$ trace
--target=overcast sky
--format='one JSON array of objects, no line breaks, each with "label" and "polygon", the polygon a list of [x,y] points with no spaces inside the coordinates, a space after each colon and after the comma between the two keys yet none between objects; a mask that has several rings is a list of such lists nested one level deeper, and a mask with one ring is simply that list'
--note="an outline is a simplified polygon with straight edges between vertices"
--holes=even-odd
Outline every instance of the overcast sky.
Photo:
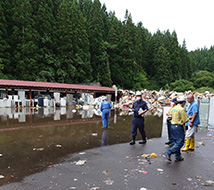
[{"label": "overcast sky", "polygon": [[210,48],[211,45],[214,45],[214,0],[100,0],[101,4],[105,3],[108,12],[111,11],[115,11],[116,17],[123,22],[124,18],[126,9],[131,13],[133,22],[136,24],[141,21],[144,27],[148,29],[152,34],[156,32],[158,28],[161,32],[168,30],[172,33],[174,29],[177,33],[179,44],[182,45],[184,38],[186,41],[186,46],[189,51],[205,47]]}]

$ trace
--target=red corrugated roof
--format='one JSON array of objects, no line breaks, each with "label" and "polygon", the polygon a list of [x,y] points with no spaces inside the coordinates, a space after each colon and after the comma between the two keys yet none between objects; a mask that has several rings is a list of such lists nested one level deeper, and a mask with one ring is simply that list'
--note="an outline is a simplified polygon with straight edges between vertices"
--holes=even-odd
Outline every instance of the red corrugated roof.
[{"label": "red corrugated roof", "polygon": [[113,93],[114,91],[115,93],[115,89],[109,87],[93,86],[86,85],[70,84],[60,83],[42,82],[28,81],[14,80],[10,80],[0,79],[0,87],[21,88],[19,87],[25,88],[29,88],[52,89],[74,90],[91,91],[109,92]]}]

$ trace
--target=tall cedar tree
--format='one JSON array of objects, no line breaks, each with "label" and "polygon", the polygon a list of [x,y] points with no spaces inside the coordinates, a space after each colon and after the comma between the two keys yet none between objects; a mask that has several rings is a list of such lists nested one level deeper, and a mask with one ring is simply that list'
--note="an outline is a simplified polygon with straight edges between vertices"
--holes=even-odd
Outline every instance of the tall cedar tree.
[{"label": "tall cedar tree", "polygon": [[111,12],[109,19],[110,17],[111,23],[110,21],[111,25],[108,35],[108,41],[109,45],[107,51],[108,51],[109,59],[111,74],[111,78],[115,85],[120,86],[122,86],[121,85],[125,79],[124,76],[125,76],[122,69],[123,59],[121,48],[121,46],[123,38],[123,27],[121,22],[115,17],[114,13],[112,14]]},{"label": "tall cedar tree", "polygon": [[32,4],[34,11],[34,17],[35,25],[39,34],[40,39],[39,40],[38,44],[39,48],[39,54],[40,56],[38,61],[40,64],[40,69],[37,77],[36,80],[39,81],[55,82],[55,70],[57,63],[56,55],[54,54],[53,43],[53,34],[55,22],[54,13],[53,14],[54,6],[52,0],[36,0],[38,1],[33,1]]},{"label": "tall cedar tree", "polygon": [[158,68],[156,76],[156,80],[157,80],[159,85],[162,86],[167,85],[165,84],[170,84],[172,81],[172,73],[170,65],[170,56],[168,52],[165,48],[161,46],[158,50],[154,60],[156,66],[157,64]]},{"label": "tall cedar tree", "polygon": [[101,9],[101,4],[98,0],[94,0],[94,1],[90,8],[87,23],[87,29],[89,38],[90,46],[91,59],[90,59],[93,70],[93,77],[94,81],[100,82],[102,85],[107,86],[111,86],[112,82],[110,76],[110,69],[109,64],[106,44],[103,39],[104,27],[103,21],[102,17],[103,13]]},{"label": "tall cedar tree", "polygon": [[123,62],[121,66],[122,67],[122,71],[124,76],[124,80],[121,85],[122,85],[122,87],[126,89],[130,89],[133,87],[134,83],[134,77],[136,72],[137,66],[135,61],[134,60],[134,45],[135,27],[132,21],[131,14],[128,13],[128,10],[126,10],[125,19],[123,22],[123,40],[121,44],[121,51],[123,58]]},{"label": "tall cedar tree", "polygon": [[5,8],[6,5],[4,4],[8,2],[1,1],[0,4],[0,78],[7,78],[7,75],[5,75],[9,73],[5,72],[8,70],[4,68],[6,68],[9,67],[10,63],[10,57],[11,57],[9,52],[10,48],[10,46],[8,42],[8,38],[7,29],[8,28],[7,23],[5,16],[5,12],[3,11],[7,10]]},{"label": "tall cedar tree", "polygon": [[38,51],[39,47],[37,46],[39,37],[38,33],[35,27],[35,22],[33,18],[33,10],[29,0],[21,1],[23,0],[16,0],[18,1],[13,1],[13,10],[12,8],[14,14],[12,15],[13,21],[13,32],[11,37],[13,41],[11,45],[13,49],[12,61],[13,67],[16,73],[15,72],[16,76],[17,79],[26,80],[36,80],[36,78],[38,74],[40,66],[39,62],[38,64],[39,55]]}]

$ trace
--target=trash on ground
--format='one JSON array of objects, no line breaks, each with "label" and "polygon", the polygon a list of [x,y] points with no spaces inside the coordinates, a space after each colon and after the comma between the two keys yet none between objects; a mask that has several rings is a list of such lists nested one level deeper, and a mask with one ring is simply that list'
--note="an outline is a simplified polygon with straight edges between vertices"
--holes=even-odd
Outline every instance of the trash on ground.
[{"label": "trash on ground", "polygon": [[78,154],[83,155],[85,154],[85,152],[81,152]]},{"label": "trash on ground", "polygon": [[2,175],[0,175],[0,179],[4,178],[4,176]]},{"label": "trash on ground", "polygon": [[97,187],[94,187],[90,188],[90,190],[99,190],[101,188]]},{"label": "trash on ground", "polygon": [[147,174],[148,172],[147,171],[143,171],[139,170],[140,173]]},{"label": "trash on ground", "polygon": [[200,183],[204,186],[213,186],[213,184],[205,183]]},{"label": "trash on ground", "polygon": [[0,154],[0,157],[4,156],[2,155],[4,154]]},{"label": "trash on ground", "polygon": [[85,164],[86,162],[86,160],[78,160],[80,161],[76,162],[76,165],[80,165],[81,166]]},{"label": "trash on ground", "polygon": [[33,148],[34,151],[44,151],[44,148]]},{"label": "trash on ground", "polygon": [[56,146],[56,147],[61,148],[63,146],[59,144],[57,145]]},{"label": "trash on ground", "polygon": [[141,157],[145,157],[156,158],[157,156],[157,154],[153,153],[149,154],[142,154]]},{"label": "trash on ground", "polygon": [[205,145],[204,142],[198,142],[199,145]]},{"label": "trash on ground", "polygon": [[102,182],[106,183],[106,185],[111,185],[115,182],[113,180],[109,178],[110,179],[108,179]]},{"label": "trash on ground", "polygon": [[187,178],[188,181],[192,181],[192,178]]},{"label": "trash on ground", "polygon": [[102,172],[102,173],[106,175],[110,174],[109,173],[109,169],[108,171],[107,169]]},{"label": "trash on ground", "polygon": [[210,180],[207,180],[206,183],[213,184],[214,184],[214,181]]},{"label": "trash on ground", "polygon": [[158,167],[157,171],[162,172],[163,172],[163,169],[159,168]]},{"label": "trash on ground", "polygon": [[92,133],[92,136],[97,136],[97,133]]},{"label": "trash on ground", "polygon": [[202,176],[196,176],[195,178],[199,180],[203,179],[202,178]]},{"label": "trash on ground", "polygon": [[177,183],[176,182],[172,182],[172,185],[177,185]]},{"label": "trash on ground", "polygon": [[141,190],[146,190],[148,189],[143,187],[141,188],[139,189]]},{"label": "trash on ground", "polygon": [[53,165],[49,165],[48,168],[59,166],[62,164],[55,164]]}]

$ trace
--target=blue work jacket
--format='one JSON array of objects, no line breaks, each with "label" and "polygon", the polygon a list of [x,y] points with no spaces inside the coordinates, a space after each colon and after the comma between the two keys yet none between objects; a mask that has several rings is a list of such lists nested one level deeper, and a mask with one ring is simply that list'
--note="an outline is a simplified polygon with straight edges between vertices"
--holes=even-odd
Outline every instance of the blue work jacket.
[{"label": "blue work jacket", "polygon": [[146,102],[143,100],[138,101],[140,102],[136,101],[135,101],[132,108],[134,112],[134,117],[138,118],[142,118],[142,116],[138,114],[139,109],[142,108],[142,110],[144,110],[148,109]]},{"label": "blue work jacket", "polygon": [[100,110],[103,111],[104,109],[108,109],[112,108],[112,104],[111,106],[110,102],[106,101],[105,99],[101,104]]}]

